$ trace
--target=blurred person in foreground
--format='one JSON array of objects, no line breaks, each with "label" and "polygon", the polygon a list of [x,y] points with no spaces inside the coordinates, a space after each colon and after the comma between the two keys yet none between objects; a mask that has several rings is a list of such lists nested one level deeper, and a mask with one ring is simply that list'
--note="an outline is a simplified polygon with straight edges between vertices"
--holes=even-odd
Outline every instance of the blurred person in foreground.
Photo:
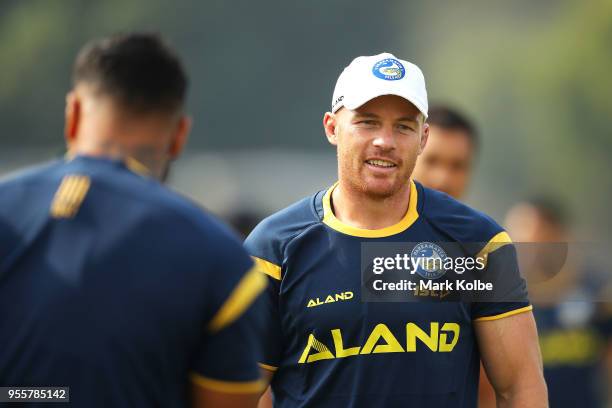
[{"label": "blurred person in foreground", "polygon": [[74,68],[74,86],[66,98],[65,134],[68,150],[67,158],[23,172],[0,182],[0,386],[69,386],[71,407],[219,407],[254,407],[263,385],[258,365],[261,316],[258,297],[266,283],[232,232],[192,203],[160,184],[184,145],[191,125],[184,111],[187,78],[177,55],[154,34],[118,35],[90,43],[79,53]]},{"label": "blurred person in foreground", "polygon": [[537,323],[543,360],[545,378],[548,386],[550,406],[554,408],[575,407],[604,407],[605,357],[611,350],[611,317],[609,311],[601,307],[605,305],[596,302],[606,284],[602,275],[585,263],[579,265],[574,256],[567,259],[566,245],[573,240],[567,214],[559,200],[542,196],[532,198],[517,204],[510,209],[506,217],[508,232],[519,247],[519,257],[528,281],[533,282],[529,287],[534,305],[534,315]]},{"label": "blurred person in foreground", "polygon": [[[514,249],[503,229],[489,218],[447,196],[411,180],[415,162],[428,140],[427,99],[423,74],[417,66],[386,53],[356,58],[339,76],[334,93],[331,111],[324,114],[323,125],[328,141],[337,148],[339,182],[269,217],[260,223],[247,239],[245,245],[269,278],[270,284],[266,293],[268,312],[272,327],[266,338],[262,367],[269,371],[275,406],[280,407],[471,407],[476,405],[479,362],[481,356],[503,407],[546,407],[546,387],[543,379],[536,332],[524,282],[518,274]],[[504,271],[515,302],[443,302],[438,292],[418,293],[408,303],[362,302],[360,255],[362,242],[392,243],[482,242],[482,247],[469,249],[488,257],[487,272]]]}]

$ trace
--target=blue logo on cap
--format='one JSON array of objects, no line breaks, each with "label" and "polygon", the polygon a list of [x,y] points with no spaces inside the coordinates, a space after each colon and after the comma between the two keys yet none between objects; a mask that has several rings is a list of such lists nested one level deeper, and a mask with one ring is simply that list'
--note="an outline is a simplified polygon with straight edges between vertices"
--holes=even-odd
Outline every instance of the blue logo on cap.
[{"label": "blue logo on cap", "polygon": [[373,66],[372,71],[375,76],[381,79],[386,80],[398,80],[404,77],[405,73],[405,69],[403,65],[396,59],[392,58],[387,58],[378,62]]}]

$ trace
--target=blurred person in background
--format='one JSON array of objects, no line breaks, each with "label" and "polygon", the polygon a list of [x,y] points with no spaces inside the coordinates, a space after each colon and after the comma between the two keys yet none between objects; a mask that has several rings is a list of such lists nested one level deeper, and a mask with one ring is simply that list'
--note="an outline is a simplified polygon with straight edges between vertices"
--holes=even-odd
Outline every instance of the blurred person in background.
[{"label": "blurred person in background", "polygon": [[258,212],[245,208],[241,208],[229,212],[221,217],[226,221],[243,239],[247,237],[253,229],[263,218]]},{"label": "blurred person in background", "polygon": [[[417,160],[413,174],[413,178],[425,186],[445,193],[458,200],[463,199],[470,183],[480,142],[477,129],[471,120],[457,110],[445,105],[435,105],[430,108],[427,122],[430,127],[427,145]],[[479,401],[478,405],[482,408],[496,407],[495,392],[487,378],[484,368],[481,363],[479,385]]]},{"label": "blurred person in background", "polygon": [[0,182],[0,386],[70,386],[70,404],[75,407],[254,407],[263,386],[258,365],[262,311],[257,300],[266,283],[237,239],[226,228],[189,201],[160,184],[184,145],[191,125],[183,110],[188,79],[177,56],[157,35],[137,34],[111,36],[91,43],[79,53],[74,68],[74,87],[66,97],[65,130],[68,157],[18,174]]},{"label": "blurred person in background", "polygon": [[468,118],[458,111],[450,107],[442,105],[431,106],[427,122],[430,127],[428,142],[426,147],[417,160],[413,174],[413,178],[425,186],[448,194],[456,199],[461,200],[464,196],[469,185],[479,145],[479,138],[476,128]]},{"label": "blurred person in background", "polygon": [[[247,239],[245,245],[271,281],[265,296],[272,327],[266,338],[262,367],[269,371],[276,407],[364,407],[437,406],[470,407],[476,404],[480,355],[484,360],[502,404],[512,407],[545,407],[546,389],[542,374],[535,327],[523,280],[516,274],[514,250],[502,228],[490,219],[447,196],[411,180],[415,162],[428,140],[427,99],[423,74],[415,65],[386,53],[355,59],[338,78],[330,112],[324,115],[323,123],[328,142],[337,148],[339,182],[267,218],[259,224]],[[488,242],[477,250],[488,255],[488,272],[504,269],[515,302],[438,302],[428,297],[402,303],[361,302],[360,248],[363,242]],[[438,350],[438,332],[422,335],[435,340],[428,346],[408,339],[414,333],[406,327],[438,327],[439,322],[457,322],[451,349]],[[351,293],[350,297],[326,303],[314,301],[344,293]]]},{"label": "blurred person in background", "polygon": [[609,312],[595,301],[606,282],[602,281],[604,277],[586,264],[576,265],[575,261],[566,261],[566,244],[572,242],[572,234],[566,211],[558,200],[542,196],[520,202],[511,208],[506,217],[508,232],[519,247],[519,259],[530,286],[530,293],[534,306],[534,315],[537,323],[544,367],[544,374],[548,385],[550,406],[554,408],[587,407],[604,407],[605,357],[612,348],[610,327],[612,322]]}]

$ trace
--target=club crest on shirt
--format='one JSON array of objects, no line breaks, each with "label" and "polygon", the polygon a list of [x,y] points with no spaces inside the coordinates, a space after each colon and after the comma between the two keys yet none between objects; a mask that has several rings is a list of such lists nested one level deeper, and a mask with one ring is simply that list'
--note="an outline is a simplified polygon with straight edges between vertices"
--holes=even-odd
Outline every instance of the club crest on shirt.
[{"label": "club crest on shirt", "polygon": [[411,256],[416,262],[416,273],[420,276],[427,279],[437,279],[443,276],[447,272],[444,268],[444,262],[447,257],[446,253],[439,245],[429,242],[423,242],[416,245],[411,252]]}]

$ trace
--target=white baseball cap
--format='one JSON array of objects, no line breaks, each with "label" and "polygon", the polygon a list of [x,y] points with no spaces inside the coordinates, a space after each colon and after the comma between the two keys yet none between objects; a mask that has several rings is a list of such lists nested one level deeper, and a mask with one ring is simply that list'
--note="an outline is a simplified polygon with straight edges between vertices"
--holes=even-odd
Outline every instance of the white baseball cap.
[{"label": "white baseball cap", "polygon": [[391,53],[382,53],[374,56],[361,56],[354,59],[343,71],[338,78],[334,91],[332,101],[332,113],[338,111],[342,106],[352,110],[379,96],[386,95],[397,95],[411,102],[427,119],[428,111],[428,102],[424,76],[420,68],[414,64],[397,58]]}]

